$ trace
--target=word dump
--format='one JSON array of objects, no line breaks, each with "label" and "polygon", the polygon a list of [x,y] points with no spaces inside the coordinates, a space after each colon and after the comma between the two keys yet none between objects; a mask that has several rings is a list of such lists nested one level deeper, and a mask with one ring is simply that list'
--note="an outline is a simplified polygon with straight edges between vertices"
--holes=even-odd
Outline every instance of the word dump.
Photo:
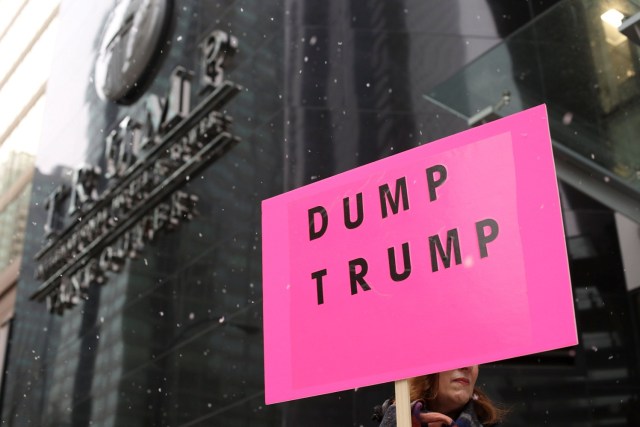
[{"label": "word dump", "polygon": [[[363,193],[359,192],[352,196],[342,198],[342,218],[331,218],[325,206],[320,205],[309,208],[307,212],[308,224],[308,236],[310,242],[320,239],[325,235],[331,223],[333,227],[343,227],[347,230],[354,230],[362,226],[365,220],[365,203]],[[463,261],[460,243],[461,238],[458,227],[446,230],[445,244],[440,234],[426,235],[420,240],[428,247],[431,272],[439,271],[441,265],[445,270],[455,265],[461,265]],[[396,179],[393,193],[389,184],[382,184],[377,188],[378,198],[367,202],[379,205],[379,217],[366,219],[374,221],[383,221],[393,215],[397,215],[401,211],[409,211],[411,206],[406,176]],[[394,282],[402,282],[409,278],[413,270],[412,265],[426,265],[425,260],[412,263],[411,250],[411,242],[405,241],[396,246],[386,247],[388,274],[389,279]],[[351,296],[358,294],[359,289],[363,291],[371,291],[371,285],[367,280],[370,264],[364,256],[348,260],[345,267],[349,277],[348,284]],[[489,256],[488,245],[499,237],[499,225],[495,219],[487,218],[474,223],[475,236],[468,237],[476,240],[481,260]],[[445,185],[449,173],[444,165],[438,164],[425,169],[426,190],[421,196],[428,198],[428,203],[437,203],[439,189]],[[312,272],[310,276],[316,287],[317,305],[325,304],[324,290],[325,278],[330,274],[327,268]],[[399,253],[401,261],[398,261]]]}]

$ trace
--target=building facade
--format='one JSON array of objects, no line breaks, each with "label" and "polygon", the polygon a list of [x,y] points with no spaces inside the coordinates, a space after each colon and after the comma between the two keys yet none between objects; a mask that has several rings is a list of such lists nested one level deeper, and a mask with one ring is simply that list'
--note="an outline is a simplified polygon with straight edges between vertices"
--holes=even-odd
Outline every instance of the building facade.
[{"label": "building facade", "polygon": [[27,218],[29,208],[35,156],[40,137],[46,93],[46,86],[51,64],[54,41],[57,28],[58,1],[45,2],[36,0],[5,0],[0,3],[1,14],[0,19],[0,115],[0,366],[3,373],[8,341],[12,328],[16,295],[16,286],[20,273]]},{"label": "building facade", "polygon": [[[556,153],[580,342],[579,346],[487,365],[481,369],[480,382],[491,397],[511,408],[508,425],[636,425],[640,418],[639,293],[631,273],[637,253],[637,186],[637,158],[627,128],[612,126],[634,112],[633,80],[620,90],[620,97],[601,108],[586,108],[595,102],[581,92],[610,60],[599,15],[612,6],[629,15],[640,10],[633,2],[556,1],[412,0],[393,1],[123,0],[114,3],[64,0],[57,13],[60,24],[49,79],[41,143],[35,159],[13,325],[2,387],[2,424],[9,426],[193,426],[376,425],[370,418],[374,408],[393,393],[392,383],[275,405],[265,406],[263,384],[260,202],[269,197],[468,128],[478,112],[491,105],[498,117],[540,102],[548,102]],[[579,148],[594,141],[591,133],[582,140],[582,123],[607,123],[609,132],[594,133],[603,144],[593,158]],[[543,46],[579,52],[568,62],[545,63]],[[590,164],[612,145],[623,146],[616,163]],[[607,181],[593,172],[618,165]],[[623,40],[628,57],[640,58],[631,42]],[[625,187],[617,181],[626,176],[631,184]],[[586,39],[570,37],[581,29]]]}]

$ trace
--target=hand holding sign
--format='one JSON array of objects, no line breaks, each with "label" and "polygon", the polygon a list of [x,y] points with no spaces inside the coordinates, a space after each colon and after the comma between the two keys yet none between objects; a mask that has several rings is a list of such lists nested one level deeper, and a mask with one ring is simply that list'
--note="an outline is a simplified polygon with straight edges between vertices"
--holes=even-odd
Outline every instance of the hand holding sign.
[{"label": "hand holding sign", "polygon": [[[577,343],[562,224],[545,107],[541,106],[396,155],[264,201],[263,206],[263,270],[266,402],[272,403],[385,382],[568,346]],[[411,336],[417,327],[430,339],[417,341]],[[433,351],[433,341],[456,352]],[[461,338],[467,344],[460,349]]]},{"label": "hand holding sign", "polygon": [[[407,381],[396,381],[396,396],[395,405],[388,405],[389,400],[377,411],[375,419],[381,422],[380,427],[401,427],[435,425],[441,425],[463,427],[479,427],[483,425],[495,425],[503,420],[504,411],[496,407],[488,397],[476,385],[478,377],[479,367],[476,365],[413,378]],[[402,396],[402,382],[407,382],[407,396]],[[404,415],[403,409],[408,409]]]}]

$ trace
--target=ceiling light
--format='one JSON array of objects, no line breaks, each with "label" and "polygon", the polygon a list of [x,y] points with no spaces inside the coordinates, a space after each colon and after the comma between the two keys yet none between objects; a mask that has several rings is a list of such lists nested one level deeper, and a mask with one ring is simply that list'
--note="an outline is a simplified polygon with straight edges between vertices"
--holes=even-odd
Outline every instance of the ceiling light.
[{"label": "ceiling light", "polygon": [[624,18],[624,15],[616,9],[610,9],[601,15],[601,19],[608,24],[616,28],[620,27]]}]

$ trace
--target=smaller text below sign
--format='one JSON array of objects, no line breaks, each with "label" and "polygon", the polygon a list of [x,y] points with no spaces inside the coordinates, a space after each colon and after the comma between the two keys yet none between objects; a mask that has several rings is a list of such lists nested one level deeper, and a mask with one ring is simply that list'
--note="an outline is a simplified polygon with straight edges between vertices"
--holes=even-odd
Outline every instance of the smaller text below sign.
[{"label": "smaller text below sign", "polygon": [[541,106],[475,129],[440,140],[264,201],[263,205],[264,321],[266,402],[272,403],[374,384],[571,345],[577,342],[562,223],[545,107]]}]

